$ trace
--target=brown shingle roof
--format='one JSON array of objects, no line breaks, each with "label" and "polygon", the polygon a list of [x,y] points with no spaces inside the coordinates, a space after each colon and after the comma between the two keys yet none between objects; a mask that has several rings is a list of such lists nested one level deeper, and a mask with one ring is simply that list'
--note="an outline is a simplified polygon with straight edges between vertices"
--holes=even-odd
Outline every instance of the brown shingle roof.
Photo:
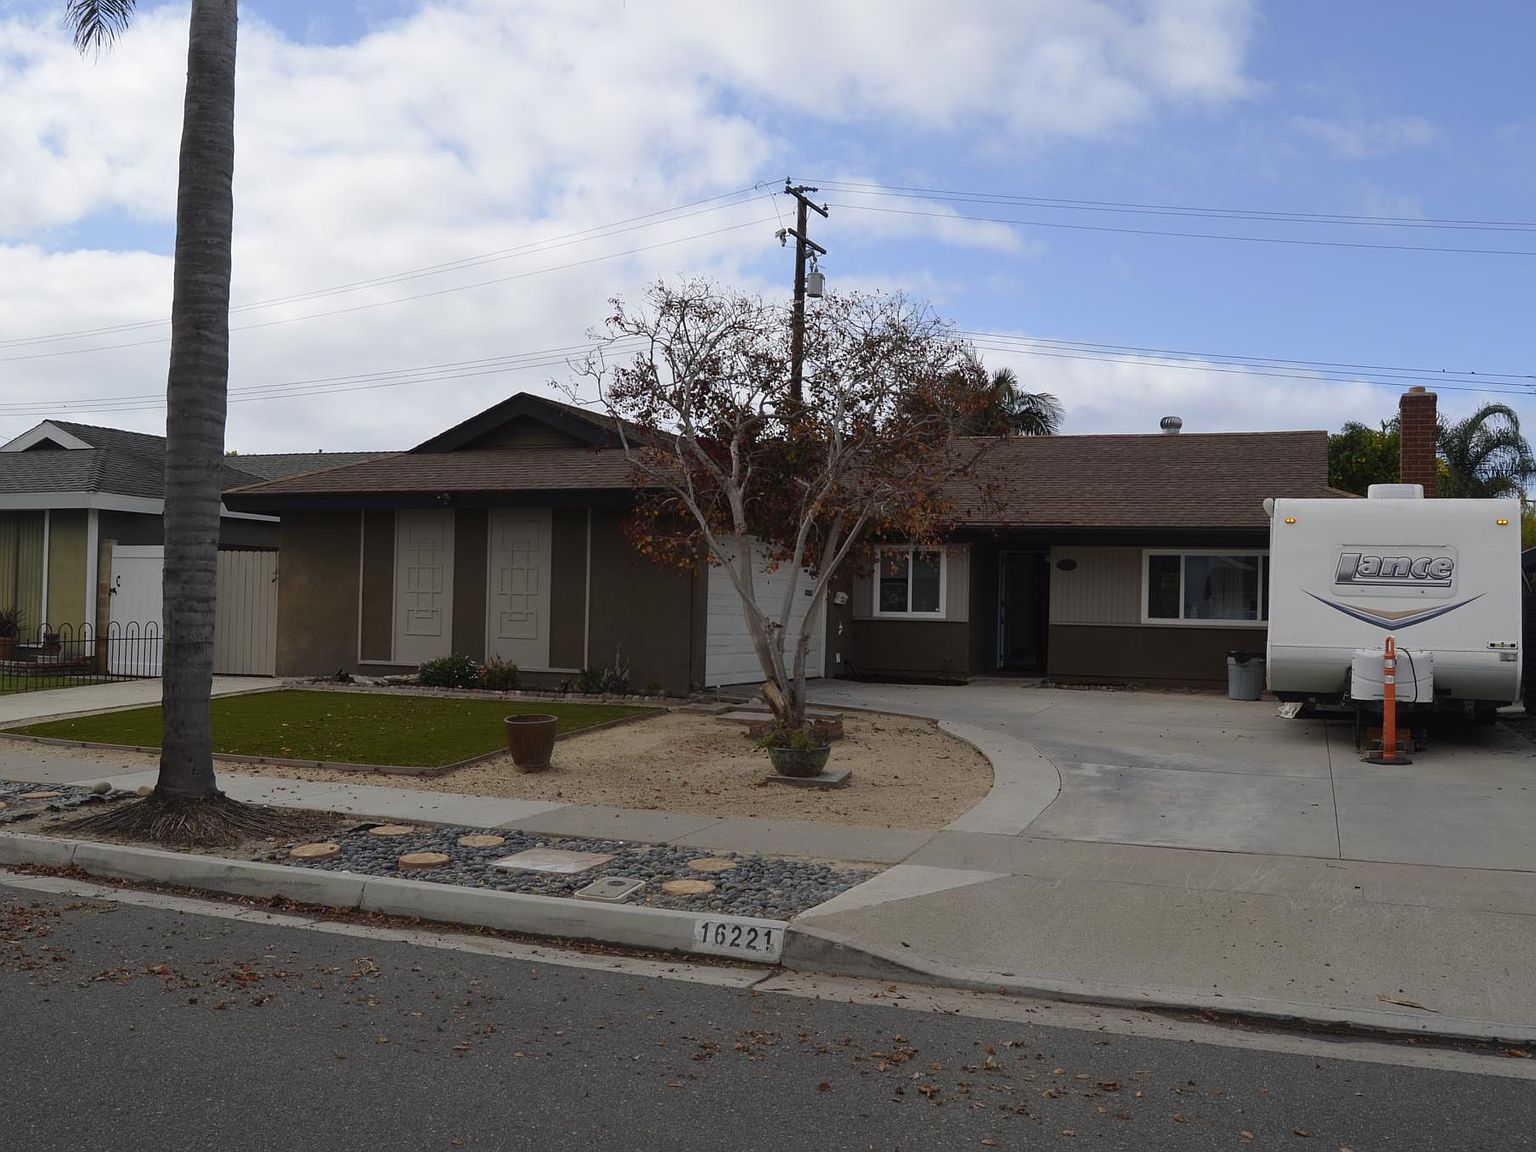
[{"label": "brown shingle roof", "polygon": [[[1025,437],[1001,441],[971,441],[984,450],[975,480],[956,481],[951,491],[962,521],[976,525],[1005,524],[1022,527],[1225,529],[1266,529],[1268,522],[1262,503],[1266,497],[1325,497],[1339,495],[1328,487],[1327,434],[1322,431]],[[981,494],[978,483],[995,485],[1003,506],[999,509]]]},{"label": "brown shingle roof", "polygon": [[309,495],[496,492],[625,489],[631,486],[631,468],[620,451],[581,448],[472,449],[446,453],[400,454],[254,485],[238,490],[242,497]]}]

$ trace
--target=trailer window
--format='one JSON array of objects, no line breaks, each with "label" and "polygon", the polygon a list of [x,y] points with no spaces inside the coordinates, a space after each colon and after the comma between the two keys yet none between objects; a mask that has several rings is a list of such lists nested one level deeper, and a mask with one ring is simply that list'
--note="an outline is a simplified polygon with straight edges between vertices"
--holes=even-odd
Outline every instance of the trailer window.
[{"label": "trailer window", "polygon": [[1267,619],[1268,556],[1255,552],[1231,553],[1206,552],[1170,553],[1146,553],[1144,615],[1147,621],[1214,622],[1261,622]]}]

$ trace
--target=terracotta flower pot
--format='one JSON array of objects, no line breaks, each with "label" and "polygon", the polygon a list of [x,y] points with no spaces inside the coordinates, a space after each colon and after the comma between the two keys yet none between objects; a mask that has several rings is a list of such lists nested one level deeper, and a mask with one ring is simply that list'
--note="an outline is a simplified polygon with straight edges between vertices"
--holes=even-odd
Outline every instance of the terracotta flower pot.
[{"label": "terracotta flower pot", "polygon": [[506,717],[504,721],[508,748],[519,771],[527,773],[542,771],[549,768],[555,740],[558,720],[554,715],[535,714]]},{"label": "terracotta flower pot", "polygon": [[830,747],[825,745],[808,749],[797,749],[768,745],[767,751],[775,772],[782,776],[805,778],[817,776],[824,770],[831,751]]}]

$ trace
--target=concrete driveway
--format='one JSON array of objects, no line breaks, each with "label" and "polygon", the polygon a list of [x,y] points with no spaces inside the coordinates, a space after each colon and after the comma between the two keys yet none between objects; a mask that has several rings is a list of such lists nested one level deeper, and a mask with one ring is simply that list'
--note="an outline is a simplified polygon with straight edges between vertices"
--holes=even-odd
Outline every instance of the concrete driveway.
[{"label": "concrete driveway", "polygon": [[[1240,702],[1209,695],[1038,687],[1015,681],[981,681],[958,687],[819,682],[811,693],[818,704],[894,711],[940,719],[977,743],[991,739],[1005,746],[998,776],[1011,764],[1005,791],[1030,802],[1012,806],[1016,827],[960,825],[959,831],[1007,832],[1028,837],[1300,857],[1536,872],[1536,746],[1505,727],[1455,726],[1433,734],[1431,746],[1410,765],[1389,767],[1360,764],[1348,720],[1282,719],[1274,702]],[[986,805],[996,813],[1007,807],[1006,797],[994,794]]]}]

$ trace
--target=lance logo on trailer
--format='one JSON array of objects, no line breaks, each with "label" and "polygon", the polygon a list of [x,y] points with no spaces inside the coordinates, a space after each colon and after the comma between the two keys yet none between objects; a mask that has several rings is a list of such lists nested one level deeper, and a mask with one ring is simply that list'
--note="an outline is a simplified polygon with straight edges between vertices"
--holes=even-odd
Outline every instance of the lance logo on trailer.
[{"label": "lance logo on trailer", "polygon": [[1361,551],[1343,551],[1339,555],[1334,581],[1335,586],[1387,588],[1424,588],[1449,589],[1453,587],[1456,561],[1448,555],[1398,555],[1378,554]]}]

